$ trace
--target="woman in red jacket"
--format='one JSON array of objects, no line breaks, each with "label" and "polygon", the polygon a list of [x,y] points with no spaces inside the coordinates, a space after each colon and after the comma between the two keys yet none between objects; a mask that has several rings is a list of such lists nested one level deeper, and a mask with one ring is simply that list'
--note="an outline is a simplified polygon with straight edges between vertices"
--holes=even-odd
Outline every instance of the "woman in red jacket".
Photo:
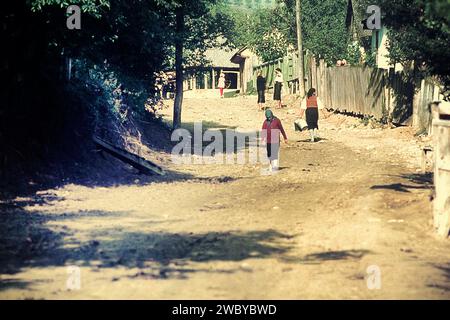
[{"label": "woman in red jacket", "polygon": [[280,144],[280,133],[282,134],[285,142],[287,145],[287,136],[284,130],[281,122],[278,118],[273,115],[272,111],[268,109],[265,112],[266,119],[263,124],[262,129],[262,140],[266,142],[267,156],[270,162],[270,171],[277,171],[279,167],[278,163]]}]

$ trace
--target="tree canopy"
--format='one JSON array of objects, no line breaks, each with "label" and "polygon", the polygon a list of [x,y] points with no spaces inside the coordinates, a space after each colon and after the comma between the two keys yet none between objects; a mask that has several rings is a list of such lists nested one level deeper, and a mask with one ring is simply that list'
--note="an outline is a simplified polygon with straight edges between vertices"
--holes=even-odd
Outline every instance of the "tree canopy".
[{"label": "tree canopy", "polygon": [[389,48],[389,55],[392,62],[405,63],[411,61],[415,61],[416,67],[421,71],[428,75],[436,75],[444,84],[447,97],[450,92],[450,52],[449,48],[450,40],[450,31],[449,27],[450,17],[450,2],[447,0],[376,0],[375,2],[380,6],[382,13],[382,22],[388,28]]},{"label": "tree canopy", "polygon": [[[50,136],[59,136],[56,131],[64,127],[64,113],[76,110],[74,99],[86,99],[77,102],[82,108],[76,114],[95,114],[97,119],[106,118],[100,110],[105,104],[111,113],[116,111],[115,105],[109,103],[114,90],[120,87],[122,92],[127,91],[130,111],[144,112],[146,101],[154,87],[154,72],[174,68],[174,52],[177,39],[181,39],[185,48],[184,63],[201,58],[202,52],[211,47],[222,30],[220,15],[215,9],[215,0],[23,0],[13,2],[2,10],[2,38],[7,45],[3,46],[0,68],[0,77],[4,85],[0,91],[0,143],[3,147],[5,141],[22,141],[24,146],[38,139],[43,140]],[[66,7],[74,4],[81,6],[81,30],[69,30],[66,25]],[[185,27],[183,33],[176,31],[175,10],[181,6],[185,6]],[[68,59],[72,60],[72,78],[70,82],[64,81],[68,68]]]},{"label": "tree canopy", "polygon": [[[137,0],[117,1],[111,2],[107,0],[81,0],[77,1],[55,0],[31,0],[31,9],[35,12],[46,16],[55,31],[51,40],[57,47],[65,49],[67,54],[77,57],[86,58],[94,62],[107,61],[109,65],[126,75],[130,75],[143,80],[149,80],[153,71],[168,68],[173,68],[173,58],[174,44],[176,37],[182,37],[187,50],[203,51],[214,45],[214,41],[221,32],[218,16],[213,7],[215,0],[191,0],[187,1],[169,0],[153,0],[147,1]],[[67,31],[63,22],[62,10],[57,10],[58,6],[64,10],[68,5],[79,3],[84,14],[82,18],[82,29],[78,31]],[[186,7],[185,14],[186,26],[183,36],[175,33],[175,9],[182,3]],[[191,60],[197,56],[185,56],[186,60]]]},{"label": "tree canopy", "polygon": [[[228,38],[236,47],[247,46],[251,48],[265,61],[276,59],[285,55],[287,50],[296,49],[296,39],[295,0],[278,0],[276,6],[251,11],[245,10],[228,9]],[[302,0],[302,18],[304,48],[314,54],[319,55],[330,62],[346,57],[347,52],[348,38],[345,26],[345,20],[347,0]]]}]

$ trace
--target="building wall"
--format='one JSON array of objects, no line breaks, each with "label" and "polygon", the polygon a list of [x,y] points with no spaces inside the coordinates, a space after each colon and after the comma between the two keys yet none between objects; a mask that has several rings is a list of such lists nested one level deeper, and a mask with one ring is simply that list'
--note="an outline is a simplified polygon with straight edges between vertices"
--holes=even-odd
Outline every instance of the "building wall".
[{"label": "building wall", "polygon": [[394,65],[390,63],[388,56],[389,55],[388,46],[388,30],[384,26],[379,30],[372,30],[372,38],[371,45],[372,51],[377,51],[376,58],[377,67],[384,69],[395,68],[395,71],[402,71],[403,67],[398,63]]},{"label": "building wall", "polygon": [[253,79],[253,71],[254,67],[260,63],[258,58],[250,49],[245,49],[239,54],[242,59],[239,65],[240,77],[239,75],[240,83],[240,87],[241,93],[245,94],[248,90],[253,88],[249,88],[249,84]]},{"label": "building wall", "polygon": [[243,85],[246,86],[242,88],[244,93],[248,91],[248,85],[249,81],[251,81],[253,77],[253,67],[256,63],[255,62],[255,56],[250,50],[246,50],[242,53],[244,53],[246,57],[244,65],[242,72],[243,76]]},{"label": "building wall", "polygon": [[239,75],[239,67],[232,68],[226,67],[202,67],[204,68],[193,71],[191,70],[187,70],[184,76],[184,81],[183,86],[184,90],[198,90],[213,89],[213,90],[217,88],[218,80],[221,72],[225,73],[226,80],[230,82],[230,86],[229,89],[238,89],[240,84]]},{"label": "building wall", "polygon": [[379,30],[372,30],[372,36],[371,47],[373,52],[376,52],[376,63],[379,68],[388,69],[390,68],[389,60],[387,56],[388,55],[387,42],[388,40],[387,35],[387,31],[384,26]]}]

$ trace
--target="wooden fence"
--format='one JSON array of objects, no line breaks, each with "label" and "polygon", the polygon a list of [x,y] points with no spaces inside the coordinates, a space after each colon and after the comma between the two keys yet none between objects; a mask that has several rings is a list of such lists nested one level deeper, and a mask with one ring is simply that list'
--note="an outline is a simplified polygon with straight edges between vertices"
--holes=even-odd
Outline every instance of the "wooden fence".
[{"label": "wooden fence", "polygon": [[[314,87],[325,106],[339,111],[352,113],[356,115],[372,116],[377,119],[401,124],[412,125],[423,131],[428,130],[431,126],[431,116],[428,103],[444,98],[439,93],[439,86],[428,79],[424,79],[420,83],[416,83],[404,73],[384,69],[356,66],[330,67],[322,60],[316,61],[314,57],[309,56],[305,57],[305,72],[306,88]],[[254,67],[253,84],[256,78],[257,72],[261,71],[266,78],[269,87],[273,86],[275,68],[280,68],[283,72],[285,84],[284,89],[285,93],[298,93],[298,59],[296,53],[292,53],[284,58]]]},{"label": "wooden fence", "polygon": [[431,128],[432,117],[429,106],[430,102],[439,101],[443,101],[443,95],[440,93],[439,86],[437,85],[429,79],[423,79],[420,84],[420,88],[415,94],[413,104],[413,124],[414,126],[428,131],[430,134]]},{"label": "wooden fence", "polygon": [[[318,95],[323,101],[326,107],[350,113],[365,115],[370,115],[380,119],[384,117],[386,113],[386,104],[384,88],[385,84],[385,75],[383,70],[366,68],[352,67],[340,67],[336,68],[326,68],[323,70],[319,70],[321,76],[317,78]],[[312,79],[313,85],[315,81],[313,75]]]},{"label": "wooden fence", "polygon": [[256,85],[257,72],[261,71],[263,76],[266,78],[267,84],[269,88],[273,87],[275,70],[276,68],[280,68],[282,70],[284,81],[284,89],[289,88],[289,92],[295,93],[295,89],[293,92],[293,85],[295,86],[298,82],[298,57],[296,53],[291,54],[283,58],[256,66],[253,71],[253,79],[252,83]]}]

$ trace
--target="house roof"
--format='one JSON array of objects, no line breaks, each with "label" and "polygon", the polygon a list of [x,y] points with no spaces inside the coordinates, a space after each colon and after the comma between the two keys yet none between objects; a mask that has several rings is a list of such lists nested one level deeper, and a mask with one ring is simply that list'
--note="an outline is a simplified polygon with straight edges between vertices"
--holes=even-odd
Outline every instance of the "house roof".
[{"label": "house roof", "polygon": [[242,52],[246,50],[247,48],[248,47],[244,47],[240,49],[235,53],[234,53],[230,59],[231,62],[237,64],[239,64],[244,58],[241,56]]},{"label": "house roof", "polygon": [[231,62],[236,63],[234,64],[239,64],[246,60],[246,59],[250,58],[253,64],[259,64],[260,62],[259,58],[249,47],[245,46],[238,50],[231,58]]},{"label": "house roof", "polygon": [[233,63],[230,61],[233,55],[233,51],[225,49],[219,48],[214,48],[206,50],[205,55],[206,60],[209,61],[210,66],[216,67],[235,68],[237,67],[235,63]]}]

